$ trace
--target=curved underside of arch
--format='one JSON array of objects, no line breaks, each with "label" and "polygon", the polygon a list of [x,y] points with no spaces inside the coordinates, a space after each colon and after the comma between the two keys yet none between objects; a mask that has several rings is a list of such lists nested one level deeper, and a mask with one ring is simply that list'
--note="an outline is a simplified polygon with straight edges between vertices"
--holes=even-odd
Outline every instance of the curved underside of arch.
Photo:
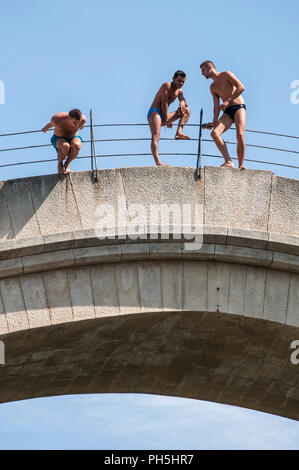
[{"label": "curved underside of arch", "polygon": [[193,398],[249,408],[299,420],[299,406],[298,367],[290,363],[290,345],[294,339],[294,327],[264,320],[235,315],[212,312],[149,312],[77,321],[11,333],[1,336],[5,343],[7,365],[0,370],[0,402],[6,402],[46,396],[93,393],[144,393]]}]

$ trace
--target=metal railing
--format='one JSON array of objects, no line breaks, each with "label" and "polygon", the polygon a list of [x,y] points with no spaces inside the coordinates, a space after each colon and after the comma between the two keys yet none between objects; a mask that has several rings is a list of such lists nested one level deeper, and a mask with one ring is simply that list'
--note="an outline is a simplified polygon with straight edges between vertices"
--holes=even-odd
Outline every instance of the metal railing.
[{"label": "metal railing", "polygon": [[[105,154],[103,153],[97,154],[96,149],[96,143],[129,142],[147,142],[151,141],[151,137],[96,139],[94,133],[95,128],[124,127],[148,127],[148,123],[125,123],[103,124],[93,124],[93,113],[90,109],[90,124],[85,126],[90,132],[90,140],[84,140],[83,143],[90,143],[90,155],[82,156],[78,156],[77,159],[90,159],[90,166],[97,181],[98,175],[98,159],[117,157],[133,157],[152,156],[152,152],[144,153],[117,153]],[[200,115],[200,122],[197,124],[186,124],[186,126],[197,128],[199,133],[198,138],[192,138],[186,142],[197,142],[197,152],[158,152],[162,156],[189,156],[196,157],[196,174],[199,179],[202,177],[202,163],[203,157],[224,159],[221,155],[210,154],[202,152],[204,142],[214,143],[213,139],[207,139],[203,138],[203,111],[201,108]],[[295,155],[299,155],[299,151],[292,149],[246,143],[246,147],[283,152]],[[39,160],[23,161],[0,164],[0,168],[4,168],[23,165],[51,162],[57,162],[57,157]],[[246,158],[246,162],[290,168],[298,170],[299,166],[279,162],[258,160],[254,159]],[[266,131],[250,130],[248,129],[244,132],[299,140],[298,136],[289,135]],[[6,152],[47,147],[52,147],[52,144],[41,144],[39,145],[30,145],[18,147],[0,148],[0,152]],[[28,134],[41,133],[41,130],[32,130],[12,133],[0,134],[0,137],[7,137],[18,136]],[[236,145],[236,142],[224,140],[227,145]],[[163,138],[162,136],[161,141],[169,141],[173,138]],[[235,156],[231,160],[238,160]],[[229,129],[236,130],[233,127]]]}]

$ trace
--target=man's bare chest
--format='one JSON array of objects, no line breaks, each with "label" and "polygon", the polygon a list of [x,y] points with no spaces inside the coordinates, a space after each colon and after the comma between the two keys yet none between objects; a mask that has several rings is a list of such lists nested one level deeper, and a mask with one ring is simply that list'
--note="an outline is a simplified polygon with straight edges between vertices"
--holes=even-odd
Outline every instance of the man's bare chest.
[{"label": "man's bare chest", "polygon": [[225,81],[221,81],[217,82],[214,82],[211,87],[211,91],[214,93],[218,94],[220,96],[227,95],[227,93],[231,93],[233,87],[232,86],[232,85]]},{"label": "man's bare chest", "polygon": [[168,104],[169,104],[173,103],[178,96],[178,92],[176,92],[170,91],[169,95],[168,96],[168,100],[167,98]]}]

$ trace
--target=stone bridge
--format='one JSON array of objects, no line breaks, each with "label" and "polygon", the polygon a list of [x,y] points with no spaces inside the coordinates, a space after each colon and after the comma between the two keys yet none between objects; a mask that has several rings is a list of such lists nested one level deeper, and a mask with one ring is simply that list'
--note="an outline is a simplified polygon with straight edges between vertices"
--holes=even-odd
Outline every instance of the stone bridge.
[{"label": "stone bridge", "polygon": [[[147,167],[100,171],[97,183],[92,172],[77,172],[70,175],[50,175],[0,182],[0,340],[5,344],[5,364],[0,366],[0,403],[44,396],[85,393],[145,393],[194,398],[245,407],[299,420],[299,366],[291,362],[291,343],[299,338],[299,181],[276,176],[272,172],[205,167],[202,180],[196,180],[193,168],[176,167],[166,168]],[[129,235],[98,239],[95,230],[99,205],[107,204],[106,219],[113,221],[113,207],[117,212],[120,198],[125,202],[128,219],[133,223],[136,203],[147,209],[160,204],[203,207],[203,246],[199,249],[186,249],[186,234],[175,230],[173,223],[169,237],[161,227],[155,237],[151,237],[147,219],[143,219],[145,236],[140,237]],[[198,225],[193,212],[192,229]],[[161,223],[166,217],[160,214]]]}]

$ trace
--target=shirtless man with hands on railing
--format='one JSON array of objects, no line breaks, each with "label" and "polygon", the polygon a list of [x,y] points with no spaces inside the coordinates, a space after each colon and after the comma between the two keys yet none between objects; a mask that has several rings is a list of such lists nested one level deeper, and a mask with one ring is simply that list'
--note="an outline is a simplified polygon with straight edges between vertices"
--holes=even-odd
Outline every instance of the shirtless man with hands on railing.
[{"label": "shirtless man with hands on railing", "polygon": [[[147,118],[148,120],[152,136],[151,149],[157,166],[167,166],[160,161],[158,151],[158,145],[160,138],[160,130],[162,126],[172,127],[172,123],[178,119],[180,119],[175,137],[175,139],[189,139],[191,138],[182,132],[184,126],[187,122],[190,116],[190,110],[183,95],[182,88],[186,79],[186,74],[181,70],[177,70],[174,75],[172,82],[166,82],[160,87],[148,112]],[[179,101],[179,108],[174,112],[168,113],[169,105],[174,102],[177,97]]]},{"label": "shirtless man with hands on railing", "polygon": [[[87,120],[86,116],[77,109],[73,109],[68,113],[64,112],[60,112],[54,115],[49,123],[41,129],[45,134],[50,128],[55,127],[51,142],[58,154],[58,173],[63,174],[69,174],[71,170],[70,170],[69,166],[72,160],[74,160],[79,154],[82,144],[82,137],[78,135],[78,130],[83,128]],[[67,158],[64,164],[63,165],[63,160]]]},{"label": "shirtless man with hands on railing", "polygon": [[[213,97],[214,105],[214,117],[213,122],[204,124],[202,128],[213,129],[211,135],[215,143],[225,159],[225,163],[221,167],[234,167],[233,163],[230,156],[225,143],[222,138],[221,135],[230,128],[233,123],[235,123],[237,138],[237,152],[240,169],[244,169],[245,149],[244,135],[246,119],[246,107],[244,99],[241,95],[245,89],[244,85],[240,82],[234,74],[229,71],[218,73],[212,61],[204,61],[201,65],[202,74],[207,79],[211,78],[213,82],[209,88]],[[218,120],[219,114],[222,109],[223,113],[222,117]],[[220,106],[220,98],[223,100]]]}]

